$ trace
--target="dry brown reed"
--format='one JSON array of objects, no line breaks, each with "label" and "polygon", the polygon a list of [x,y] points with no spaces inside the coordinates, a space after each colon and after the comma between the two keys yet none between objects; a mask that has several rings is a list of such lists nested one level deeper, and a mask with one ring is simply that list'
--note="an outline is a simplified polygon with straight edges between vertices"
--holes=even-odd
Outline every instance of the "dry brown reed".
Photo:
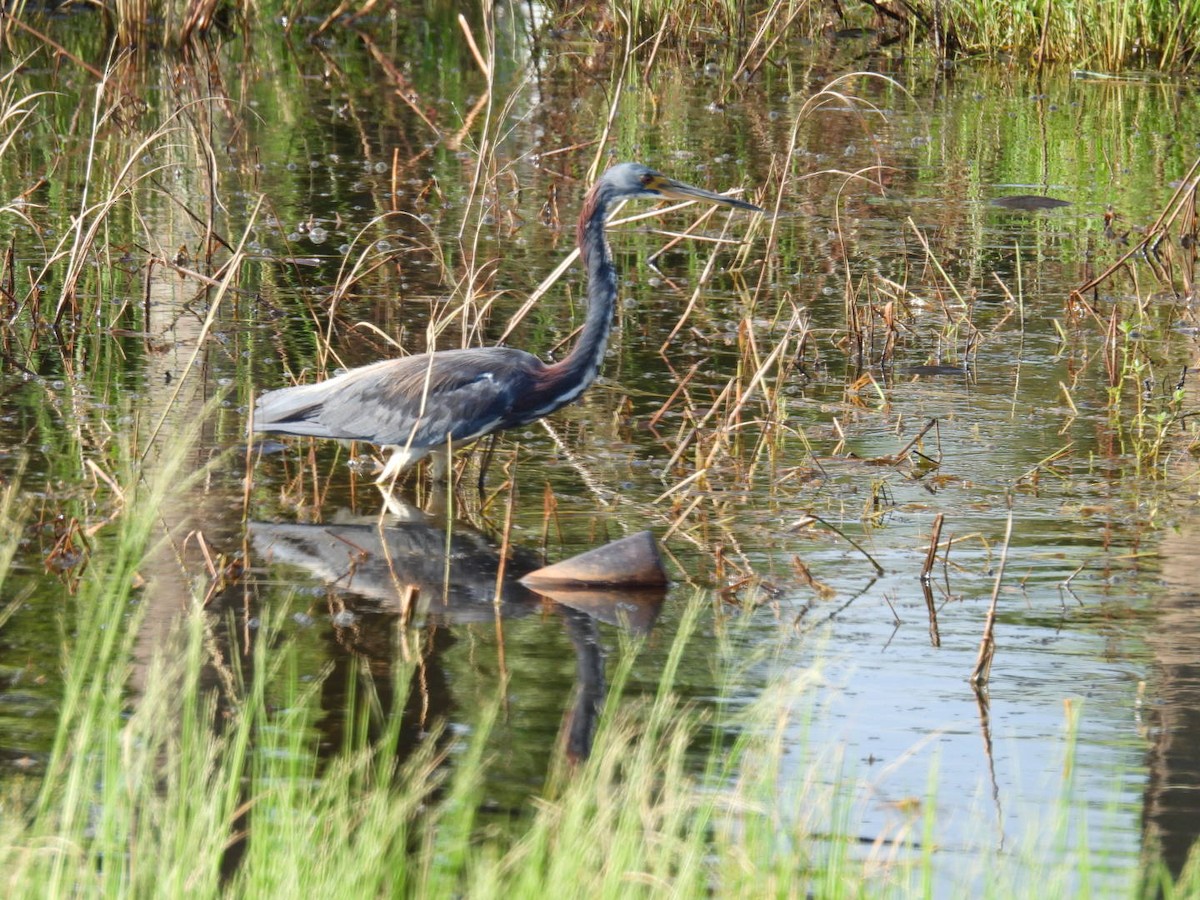
[{"label": "dry brown reed", "polygon": [[921,580],[926,583],[930,582],[933,565],[936,559],[939,540],[944,522],[944,514],[939,512],[935,517],[931,528],[930,541],[925,560],[921,573]]},{"label": "dry brown reed", "polygon": [[223,0],[115,0],[102,6],[119,44],[126,47],[142,46],[146,44],[182,48],[188,48],[208,34],[221,17],[231,18],[242,6]]},{"label": "dry brown reed", "polygon": [[1011,509],[1008,515],[1004,539],[1002,546],[991,598],[986,618],[975,665],[969,677],[970,683],[979,693],[985,688],[989,680],[996,647],[994,634],[999,595],[1005,570],[1012,531],[1013,516]]}]

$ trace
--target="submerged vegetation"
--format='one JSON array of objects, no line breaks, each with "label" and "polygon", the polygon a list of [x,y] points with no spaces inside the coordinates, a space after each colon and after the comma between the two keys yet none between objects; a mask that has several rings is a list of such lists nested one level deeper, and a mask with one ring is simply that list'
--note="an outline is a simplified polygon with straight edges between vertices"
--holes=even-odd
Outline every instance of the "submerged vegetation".
[{"label": "submerged vegetation", "polygon": [[[1132,792],[1129,758],[1161,749],[1137,678],[1137,737],[1101,801],[1078,788],[1081,721],[1113,691],[1077,704],[1074,684],[1055,694],[1053,799],[1007,844],[985,666],[969,699],[976,723],[919,722],[900,757],[938,730],[979,731],[991,797],[949,836],[936,762],[924,789],[882,799],[874,749],[855,759],[810,737],[838,680],[825,676],[840,648],[813,645],[864,595],[921,623],[964,689],[981,629],[980,660],[1005,662],[1022,628],[1121,643],[1124,623],[1170,616],[1125,587],[1149,583],[1161,533],[1189,530],[1200,430],[1195,414],[1197,148],[1167,127],[1200,121],[1196,98],[1166,83],[1052,71],[1053,61],[1102,70],[1190,61],[1200,9],[1168,4],[610,4],[429,8],[412,20],[396,4],[108,3],[49,15],[46,4],[17,4],[0,22],[0,343],[6,448],[0,452],[0,700],[34,709],[0,757],[0,879],[8,895],[561,895],[913,895],[945,886],[974,894],[1195,895],[1200,869],[1144,836],[1139,860],[1094,839]],[[740,185],[772,214],[736,231],[706,212],[640,213],[612,224],[632,293],[601,384],[581,408],[458,463],[463,487],[492,456],[487,490],[452,492],[430,532],[449,587],[452,556],[493,560],[469,619],[441,621],[391,567],[372,596],[367,543],[338,538],[346,573],[302,578],[252,544],[252,525],[277,518],[330,535],[345,513],[376,512],[360,488],[363,449],[249,447],[243,429],[255,392],[427,345],[567,346],[580,316],[579,279],[564,265],[538,283],[545,260],[566,258],[582,187],[610,157],[640,157],[693,182]],[[510,604],[501,587],[521,553],[552,556],[653,524],[682,581],[650,636],[629,625],[632,602],[577,643],[613,651],[590,728],[564,714],[572,644],[520,624],[563,614],[550,600]],[[904,65],[921,50],[948,57],[1007,52],[1047,66],[1032,79],[988,73],[955,119],[920,94],[942,77]],[[457,550],[478,531],[494,554]]]}]

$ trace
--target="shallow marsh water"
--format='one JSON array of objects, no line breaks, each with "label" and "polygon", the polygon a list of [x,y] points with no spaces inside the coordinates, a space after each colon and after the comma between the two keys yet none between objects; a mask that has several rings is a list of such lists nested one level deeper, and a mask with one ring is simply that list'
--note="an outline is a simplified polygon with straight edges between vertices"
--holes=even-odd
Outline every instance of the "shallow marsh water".
[{"label": "shallow marsh water", "polygon": [[[470,490],[454,501],[453,603],[415,616],[424,649],[420,692],[403,699],[416,743],[441,721],[453,751],[503,682],[503,716],[492,736],[486,807],[501,818],[526,812],[559,742],[585,741],[587,704],[603,694],[606,659],[636,652],[629,694],[651,692],[685,606],[703,603],[706,623],[685,654],[678,687],[693,702],[714,703],[717,652],[746,658],[727,705],[749,704],[783,672],[796,684],[783,805],[821,757],[831,779],[862,779],[855,826],[871,841],[918,827],[924,803],[936,803],[935,838],[946,884],[982,879],[976,851],[996,847],[1037,861],[1069,856],[1086,840],[1105,886],[1132,886],[1153,840],[1163,839],[1173,868],[1195,836],[1198,734],[1192,440],[1193,373],[1172,393],[1196,352],[1193,307],[1161,290],[1140,261],[1094,296],[1095,317],[1068,296],[1125,250],[1104,231],[1104,208],[1116,209],[1118,231],[1151,223],[1199,153],[1197,95],[1175,80],[1136,75],[1117,80],[969,66],[934,71],[858,44],[793,50],[788,63],[735,87],[720,57],[699,71],[664,62],[623,86],[608,153],[714,189],[743,187],[782,212],[774,224],[722,212],[701,230],[742,244],[687,243],[647,262],[689,219],[677,214],[613,232],[626,300],[602,381],[576,406],[498,445],[489,480],[517,479],[510,540],[526,568],[649,526],[665,537],[676,585],[661,603],[629,604],[624,629],[612,605],[584,615],[512,588],[499,623],[493,613],[496,549],[507,497],[482,511]],[[385,674],[398,654],[395,583],[329,561],[329,541],[361,549],[380,502],[340,447],[296,445],[253,459],[247,495],[240,445],[252,394],[337,365],[321,354],[322,335],[348,366],[392,353],[367,321],[411,350],[423,348],[427,326],[473,292],[438,344],[495,342],[525,298],[570,249],[585,170],[609,107],[614,48],[561,34],[550,47],[528,43],[519,27],[500,33],[496,104],[470,117],[484,87],[451,22],[382,23],[370,41],[337,34],[318,51],[260,34],[252,62],[231,42],[204,83],[182,62],[130,72],[124,116],[104,124],[90,191],[97,200],[127,158],[142,176],[84,266],[57,333],[18,308],[6,332],[1,461],[43,512],[4,591],[24,601],[0,633],[0,757],[10,778],[35,777],[55,724],[60,635],[73,567],[53,550],[72,517],[108,509],[87,460],[105,467],[117,432],[143,447],[192,421],[205,421],[197,467],[218,459],[203,488],[181,493],[163,514],[194,579],[204,581],[195,530],[213,553],[245,560],[248,580],[212,596],[232,654],[244,652],[263,609],[287,608],[306,679],[320,678],[324,747],[334,753],[357,665]],[[0,161],[0,200],[21,199],[0,222],[19,279],[31,277],[81,206],[93,81],[34,56],[20,76],[21,91],[50,90]],[[217,230],[251,255],[215,316],[198,373],[185,376],[215,295],[147,256],[203,269],[203,221],[212,195]],[[164,550],[139,601],[151,607],[135,650],[137,672],[167,637],[189,590],[175,554]],[[544,352],[567,340],[581,312],[582,276],[572,269],[512,333],[511,344]],[[1011,510],[1012,524],[986,708],[968,684]],[[933,569],[934,632],[919,578],[935,515],[955,542]],[[445,531],[434,522],[394,524],[391,538],[428,563]],[[734,427],[692,429],[731,382],[745,403]],[[1072,205],[1048,211],[1016,212],[989,202],[1013,194],[1048,194]],[[855,79],[813,112],[804,104],[841,70],[888,75]],[[66,293],[62,262],[46,270],[42,317]],[[1105,348],[1136,374],[1132,384],[1110,391]],[[891,459],[933,418],[919,450],[936,464]],[[780,339],[791,343],[760,385],[751,376]],[[333,290],[365,247],[368,264],[348,292]],[[716,270],[667,344],[714,251]],[[396,58],[416,100],[377,63]],[[285,553],[281,526],[313,529]],[[470,191],[486,137],[485,186]],[[210,183],[200,135],[218,149]],[[1113,305],[1121,309],[1116,339],[1105,339]],[[166,121],[174,130],[135,149]]]}]

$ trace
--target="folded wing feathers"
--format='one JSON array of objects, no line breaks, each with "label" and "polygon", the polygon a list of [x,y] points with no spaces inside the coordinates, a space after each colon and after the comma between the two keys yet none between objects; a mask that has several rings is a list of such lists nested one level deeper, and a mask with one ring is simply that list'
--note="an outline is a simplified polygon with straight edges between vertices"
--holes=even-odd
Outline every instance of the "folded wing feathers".
[{"label": "folded wing feathers", "polygon": [[365,441],[387,445],[435,447],[447,442],[469,440],[503,426],[514,404],[531,388],[542,363],[523,351],[495,348],[478,350],[461,350],[389,360],[345,372],[327,381],[269,392],[258,398],[254,421],[254,431]]}]

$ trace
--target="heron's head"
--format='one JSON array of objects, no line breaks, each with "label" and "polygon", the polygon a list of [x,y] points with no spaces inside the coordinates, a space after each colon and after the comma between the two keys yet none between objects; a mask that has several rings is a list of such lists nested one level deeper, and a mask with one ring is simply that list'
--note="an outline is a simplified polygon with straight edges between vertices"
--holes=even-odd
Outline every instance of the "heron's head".
[{"label": "heron's head", "polygon": [[606,184],[615,198],[650,198],[683,201],[701,201],[714,204],[762,212],[760,207],[738,199],[728,197],[674,180],[640,163],[621,163],[609,168],[601,178],[601,183]]}]

